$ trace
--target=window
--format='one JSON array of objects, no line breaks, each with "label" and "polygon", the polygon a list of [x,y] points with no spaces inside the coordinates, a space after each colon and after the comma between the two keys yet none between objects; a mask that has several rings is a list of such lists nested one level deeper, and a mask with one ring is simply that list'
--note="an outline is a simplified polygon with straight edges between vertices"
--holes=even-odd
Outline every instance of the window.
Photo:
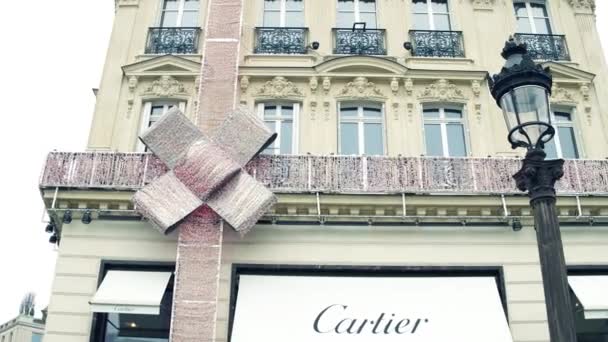
[{"label": "window", "polygon": [[263,27],[304,27],[304,7],[303,0],[264,0],[264,6]]},{"label": "window", "polygon": [[378,104],[347,104],[340,104],[339,147],[339,153],[343,155],[384,155],[384,138],[383,115],[382,105]]},{"label": "window", "polygon": [[32,337],[31,342],[42,342],[42,335],[37,333],[32,333]]},{"label": "window", "polygon": [[463,113],[461,109],[438,107],[428,108],[423,109],[424,133],[427,156],[452,157],[463,157],[467,155],[467,151]]},{"label": "window", "polygon": [[549,16],[545,3],[545,1],[539,0],[524,0],[514,2],[515,13],[517,22],[517,32],[520,33],[545,34],[552,34]]},{"label": "window", "polygon": [[200,5],[199,0],[164,0],[163,5],[160,23],[160,27],[194,27],[198,26],[199,8]]},{"label": "window", "polygon": [[266,154],[296,154],[298,150],[298,125],[299,109],[300,107],[298,103],[258,103],[258,111],[269,129],[277,134],[278,136],[274,143],[267,148],[264,152]]},{"label": "window", "polygon": [[414,30],[427,30],[450,31],[451,27],[450,17],[448,5],[448,0],[413,0]]},{"label": "window", "polygon": [[579,155],[576,140],[575,132],[573,124],[571,112],[565,111],[552,111],[551,116],[552,114],[551,120],[556,132],[554,138],[544,147],[548,158],[552,159],[561,158],[574,159],[579,158]]},{"label": "window", "polygon": [[[174,283],[174,276],[171,275],[161,300],[158,315],[113,313],[95,313],[92,333],[94,342],[169,342],[170,325],[171,321]],[[150,272],[168,272],[173,273],[175,269],[174,265],[169,266],[161,265],[144,264],[140,265],[126,264],[115,264],[109,265],[105,263],[101,265],[104,276],[110,271],[135,271],[143,273]]]},{"label": "window", "polygon": [[[186,108],[186,102],[167,101],[156,101],[154,102],[145,102],[143,108],[142,118],[141,123],[140,133],[142,133],[150,127],[172,108],[177,105],[183,113]],[[147,148],[142,144],[144,143],[139,142],[138,151],[147,151]]]},{"label": "window", "polygon": [[365,22],[367,28],[377,28],[376,9],[376,4],[375,0],[338,0],[337,5],[337,28],[351,28],[355,22]]}]

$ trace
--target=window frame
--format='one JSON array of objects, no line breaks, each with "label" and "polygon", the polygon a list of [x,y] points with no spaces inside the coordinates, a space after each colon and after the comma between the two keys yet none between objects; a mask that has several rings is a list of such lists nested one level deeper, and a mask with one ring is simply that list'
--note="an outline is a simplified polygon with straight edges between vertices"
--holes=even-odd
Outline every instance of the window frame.
[{"label": "window frame", "polygon": [[[454,158],[464,158],[472,155],[471,146],[469,139],[469,132],[466,113],[466,105],[450,104],[438,104],[428,103],[426,104],[422,104],[420,111],[422,120],[422,134],[424,149],[424,155],[427,157]],[[463,137],[465,152],[465,156],[450,156],[449,149],[449,144],[447,132],[447,124],[459,123],[462,125],[464,137]],[[443,154],[442,156],[430,156],[428,152],[426,134],[426,123],[433,124],[439,124],[441,133],[441,143]],[[452,110],[456,110],[460,111],[462,115],[460,119],[445,119],[445,109]],[[424,116],[424,109],[434,109],[439,110],[440,117],[428,119]]]},{"label": "window frame", "polygon": [[[198,0],[199,6],[196,11],[192,10],[185,10],[185,4],[186,0],[175,0],[179,2],[178,3],[177,11],[171,10],[168,12],[177,12],[177,14],[174,26],[163,26],[163,20],[165,12],[167,12],[164,7],[166,0],[162,0],[160,3],[160,13],[158,21],[158,27],[166,28],[170,28],[175,27],[173,28],[190,27],[196,27],[200,25],[201,1]],[[184,12],[195,12],[198,14],[195,26],[183,26],[183,18]]]},{"label": "window frame", "polygon": [[[519,26],[518,19],[521,18],[517,16],[517,12],[515,9],[515,5],[519,3],[525,5],[526,11],[527,16],[525,17],[528,19],[531,31],[532,32],[516,32],[523,34],[539,34],[536,26],[535,19],[546,19],[549,24],[548,27],[549,33],[545,34],[551,35],[555,32],[551,18],[551,14],[547,5],[547,1],[543,0],[516,0],[513,2],[514,8],[514,13],[516,21],[516,31]],[[547,14],[547,17],[534,17],[531,5],[533,3],[539,4],[543,5]]]},{"label": "window frame", "polygon": [[273,153],[263,153],[267,155],[281,155],[281,123],[289,121],[281,115],[276,115],[276,119],[266,120],[264,116],[264,113],[266,105],[270,105],[277,106],[277,113],[281,113],[280,107],[290,105],[288,106],[293,106],[293,115],[291,119],[292,125],[292,152],[288,155],[297,155],[299,150],[299,119],[301,106],[299,102],[281,101],[261,101],[256,104],[258,116],[265,123],[268,121],[273,121],[275,125],[275,133],[277,133],[277,138],[274,143]]},{"label": "window frame", "polygon": [[[450,0],[446,0],[447,8],[448,8],[447,12],[443,13],[436,13],[438,14],[447,15],[448,19],[448,30],[437,30],[435,27],[435,20],[434,16],[435,12],[433,11],[432,4],[433,0],[426,0],[426,8],[427,6],[426,12],[417,12],[414,10],[414,6],[412,6],[412,25],[415,25],[415,20],[414,18],[416,14],[422,14],[426,15],[428,21],[429,27],[428,31],[453,31],[453,22],[451,8],[452,8]],[[419,29],[414,26],[415,31]]]},{"label": "window frame", "polygon": [[[338,0],[336,0],[336,26],[338,26],[337,20],[339,13],[354,13],[354,23],[361,22],[361,13],[367,13],[365,14],[373,13],[375,22],[367,28],[373,29],[377,29],[378,25],[378,1],[374,0],[374,8],[375,8],[374,12],[365,11],[361,12],[359,4],[360,0],[353,0],[353,11],[342,11],[338,9]],[[340,28],[352,28],[350,27],[337,27]]]},{"label": "window frame", "polygon": [[302,24],[301,28],[306,26],[305,17],[305,2],[306,1],[302,0],[302,11],[287,10],[287,0],[275,0],[280,2],[280,6],[279,10],[266,10],[266,4],[267,0],[263,0],[262,21],[262,27],[278,27],[276,26],[267,26],[265,22],[265,16],[266,12],[279,12],[279,27],[301,27],[294,25],[287,25],[287,19],[286,17],[288,12],[297,12],[301,13],[303,26]]},{"label": "window frame", "polygon": [[139,125],[138,133],[136,139],[137,143],[136,152],[148,152],[146,147],[141,140],[138,139],[139,135],[143,133],[147,129],[150,127],[151,111],[153,106],[158,106],[162,105],[165,107],[161,116],[161,117],[165,115],[171,107],[177,105],[180,110],[184,113],[186,113],[187,104],[185,100],[181,99],[148,99],[143,101],[141,117]]},{"label": "window frame", "polygon": [[[342,130],[341,126],[343,122],[349,123],[356,123],[358,135],[357,147],[358,153],[354,156],[387,156],[388,152],[386,128],[385,104],[381,102],[368,101],[364,102],[358,101],[347,101],[338,101],[338,138],[337,142],[338,148],[338,154],[341,155],[352,156],[352,154],[348,155],[342,153],[341,139],[342,135]],[[369,155],[365,154],[365,123],[381,124],[382,140],[382,145],[383,153],[379,155]],[[350,119],[345,121],[343,121],[341,113],[342,107],[345,105],[357,107],[357,119],[355,120]],[[370,106],[369,109],[373,106],[379,107],[381,114],[381,118],[378,120],[370,119],[366,119],[363,114],[365,106]]]},{"label": "window frame", "polygon": [[[600,264],[596,265],[567,265],[567,276],[608,276],[608,265],[604,264]],[[578,302],[576,295],[568,282],[568,286],[570,295],[575,297]],[[576,329],[576,316],[575,318],[575,331]],[[576,331],[576,332],[578,336],[578,331]]]},{"label": "window frame", "polygon": [[[552,141],[555,146],[556,158],[560,159],[564,158],[563,156],[563,152],[561,143],[561,139],[559,135],[559,128],[562,127],[567,128],[571,128],[574,136],[574,146],[577,157],[572,159],[578,159],[582,158],[583,153],[582,149],[582,145],[580,143],[580,135],[578,130],[578,126],[575,122],[575,112],[574,108],[561,107],[557,106],[552,106],[550,110],[551,120],[552,125],[555,129],[555,133],[554,137]],[[566,122],[557,122],[555,115],[556,112],[561,113],[566,113],[570,115],[570,121]]]},{"label": "window frame", "polygon": [[[156,261],[136,261],[114,260],[101,260],[99,270],[96,289],[98,289],[108,271],[114,270],[129,271],[160,271],[171,272],[175,278],[176,266],[176,262]],[[104,342],[107,316],[107,313],[93,313],[89,342]],[[172,283],[175,285],[175,279]],[[173,308],[171,314],[173,317]]]}]

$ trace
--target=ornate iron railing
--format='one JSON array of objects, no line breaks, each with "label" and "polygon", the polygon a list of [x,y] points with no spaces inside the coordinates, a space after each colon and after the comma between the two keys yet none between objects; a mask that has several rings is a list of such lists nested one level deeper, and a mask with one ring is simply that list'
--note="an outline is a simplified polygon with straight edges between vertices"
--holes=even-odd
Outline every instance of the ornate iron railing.
[{"label": "ornate iron railing", "polygon": [[276,27],[258,27],[254,30],[256,35],[254,52],[257,54],[306,54],[306,50],[308,35],[308,28]]},{"label": "ornate iron railing", "polygon": [[148,38],[145,53],[150,54],[194,54],[198,53],[198,49],[200,33],[200,28],[190,27],[157,27],[149,29]]},{"label": "ornate iron railing", "polygon": [[333,28],[334,40],[334,54],[361,55],[386,55],[385,36],[385,29],[363,29],[341,28]]},{"label": "ornate iron railing", "polygon": [[[264,156],[257,158],[247,165],[248,172],[275,192],[280,193],[322,192],[333,193],[433,193],[472,194],[522,194],[515,187],[515,183],[511,176],[521,167],[521,159],[489,158],[376,157],[350,156]],[[41,188],[82,188],[136,190],[168,171],[165,165],[150,153],[78,153],[52,152],[48,156],[40,181]],[[608,160],[567,160],[564,167],[564,177],[558,183],[558,191],[563,194],[585,194],[608,195]]]},{"label": "ornate iron railing", "polygon": [[450,58],[465,57],[464,45],[462,31],[442,31],[420,30],[411,30],[409,33],[412,46],[412,55],[422,57],[448,57]]},{"label": "ornate iron railing", "polygon": [[565,35],[535,34],[525,34],[517,33],[515,36],[516,41],[522,43],[526,43],[528,48],[528,55],[529,53],[534,60],[543,60],[570,61],[569,51],[567,45]]}]

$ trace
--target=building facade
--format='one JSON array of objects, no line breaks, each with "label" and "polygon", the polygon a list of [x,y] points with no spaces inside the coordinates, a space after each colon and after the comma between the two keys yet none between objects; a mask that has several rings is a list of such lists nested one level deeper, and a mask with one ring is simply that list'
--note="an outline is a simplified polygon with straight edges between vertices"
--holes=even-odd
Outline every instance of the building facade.
[{"label": "building facade", "polygon": [[37,319],[28,315],[19,315],[19,316],[5,323],[0,325],[0,341],[5,342],[41,342],[44,334],[45,325],[43,320]]},{"label": "building facade", "polygon": [[[165,172],[166,168],[137,138],[174,106],[199,126],[199,111],[213,104],[199,102],[207,84],[200,77],[211,33],[230,28],[210,26],[216,0],[119,0],[86,153],[51,152],[41,178],[41,189],[53,226],[53,240],[60,244],[44,342],[130,341],[199,341],[208,327],[216,341],[268,338],[272,342],[286,337],[270,331],[259,316],[283,319],[276,311],[289,309],[282,304],[294,302],[293,312],[299,312],[303,296],[314,302],[320,292],[343,293],[346,298],[378,295],[391,278],[415,294],[407,302],[423,296],[420,287],[432,289],[443,302],[471,306],[461,316],[481,322],[466,340],[550,341],[536,239],[528,199],[516,190],[510,175],[519,169],[521,153],[510,148],[502,115],[488,91],[487,75],[499,71],[503,64],[500,52],[509,34],[528,45],[530,55],[552,71],[554,81],[550,103],[557,137],[547,148],[550,157],[566,159],[565,175],[558,185],[558,205],[567,262],[571,272],[579,341],[605,341],[608,335],[606,310],[599,309],[591,320],[584,290],[577,290],[577,281],[599,283],[608,275],[608,154],[608,75],[596,28],[594,0],[246,0],[226,22],[239,21],[237,102],[263,119],[279,138],[247,167],[248,172],[278,195],[279,201],[246,237],[227,229],[223,230],[216,307],[212,320],[183,324],[188,313],[176,309],[178,281],[171,275],[179,258],[179,231],[163,236],[139,215],[131,200],[133,193]],[[151,315],[127,300],[138,295],[125,289],[122,302],[111,284],[157,284],[157,303]],[[313,315],[302,317],[309,331],[327,340],[367,328],[334,326]],[[408,318],[408,333],[422,341],[444,339],[443,335],[425,335],[424,327],[434,312],[417,312],[418,318]],[[214,288],[216,278],[197,271],[192,275],[196,288]],[[374,329],[400,334],[407,329],[404,320],[394,322]],[[204,271],[205,257],[186,262]],[[312,339],[293,330],[292,340]],[[291,289],[264,292],[259,283],[274,289]],[[459,313],[438,306],[436,312]],[[131,313],[107,306],[130,308]],[[503,329],[503,336],[487,335]],[[490,309],[482,303],[500,304]],[[411,284],[413,278],[427,282]]]}]

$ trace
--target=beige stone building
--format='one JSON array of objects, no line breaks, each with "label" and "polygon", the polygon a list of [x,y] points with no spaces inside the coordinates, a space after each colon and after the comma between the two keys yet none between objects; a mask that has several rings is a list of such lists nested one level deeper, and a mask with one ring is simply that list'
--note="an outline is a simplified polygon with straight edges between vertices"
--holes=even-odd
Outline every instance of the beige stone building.
[{"label": "beige stone building", "polygon": [[0,341],[5,342],[42,342],[44,333],[44,320],[36,319],[34,317],[25,315],[19,315],[19,316],[3,324],[0,324]]},{"label": "beige stone building", "polygon": [[[280,200],[244,238],[227,228],[223,235],[217,311],[212,322],[198,322],[203,327],[212,326],[216,341],[262,341],[285,340],[265,323],[270,319],[307,321],[304,334],[294,325],[290,340],[324,341],[344,341],[339,326],[317,325],[303,307],[329,293],[352,298],[377,296],[385,304],[403,288],[413,293],[403,301],[438,298],[436,311],[411,313],[429,321],[428,326],[411,318],[412,341],[474,340],[548,342],[549,334],[537,245],[528,199],[515,189],[511,176],[519,168],[521,153],[510,148],[503,116],[488,91],[487,75],[498,72],[504,63],[499,54],[509,34],[526,43],[535,59],[552,70],[554,81],[550,103],[557,137],[547,148],[550,158],[566,158],[565,175],[559,184],[558,206],[567,261],[573,281],[601,283],[608,274],[608,71],[595,26],[594,0],[243,0],[237,90],[240,104],[256,112],[280,138],[247,168],[252,175],[275,192]],[[163,236],[138,215],[130,200],[134,192],[166,170],[137,137],[175,105],[197,124],[201,66],[205,52],[209,3],[205,0],[117,0],[115,21],[85,153],[51,152],[41,178],[41,190],[53,223],[53,240],[60,244],[44,342],[169,341],[199,341],[196,336],[185,337],[173,308],[178,232]],[[592,286],[573,286],[579,342],[608,340],[608,295],[594,295]],[[457,323],[441,328],[432,322],[446,322],[448,314]],[[404,282],[400,288],[385,288],[392,278]],[[200,273],[200,288],[213,285]],[[261,283],[277,291],[256,292]],[[378,327],[400,334],[396,319],[393,327]],[[292,312],[275,313],[293,302]],[[387,332],[378,340],[393,341]],[[431,289],[436,296],[415,292]],[[417,286],[410,279],[423,279]]]}]

